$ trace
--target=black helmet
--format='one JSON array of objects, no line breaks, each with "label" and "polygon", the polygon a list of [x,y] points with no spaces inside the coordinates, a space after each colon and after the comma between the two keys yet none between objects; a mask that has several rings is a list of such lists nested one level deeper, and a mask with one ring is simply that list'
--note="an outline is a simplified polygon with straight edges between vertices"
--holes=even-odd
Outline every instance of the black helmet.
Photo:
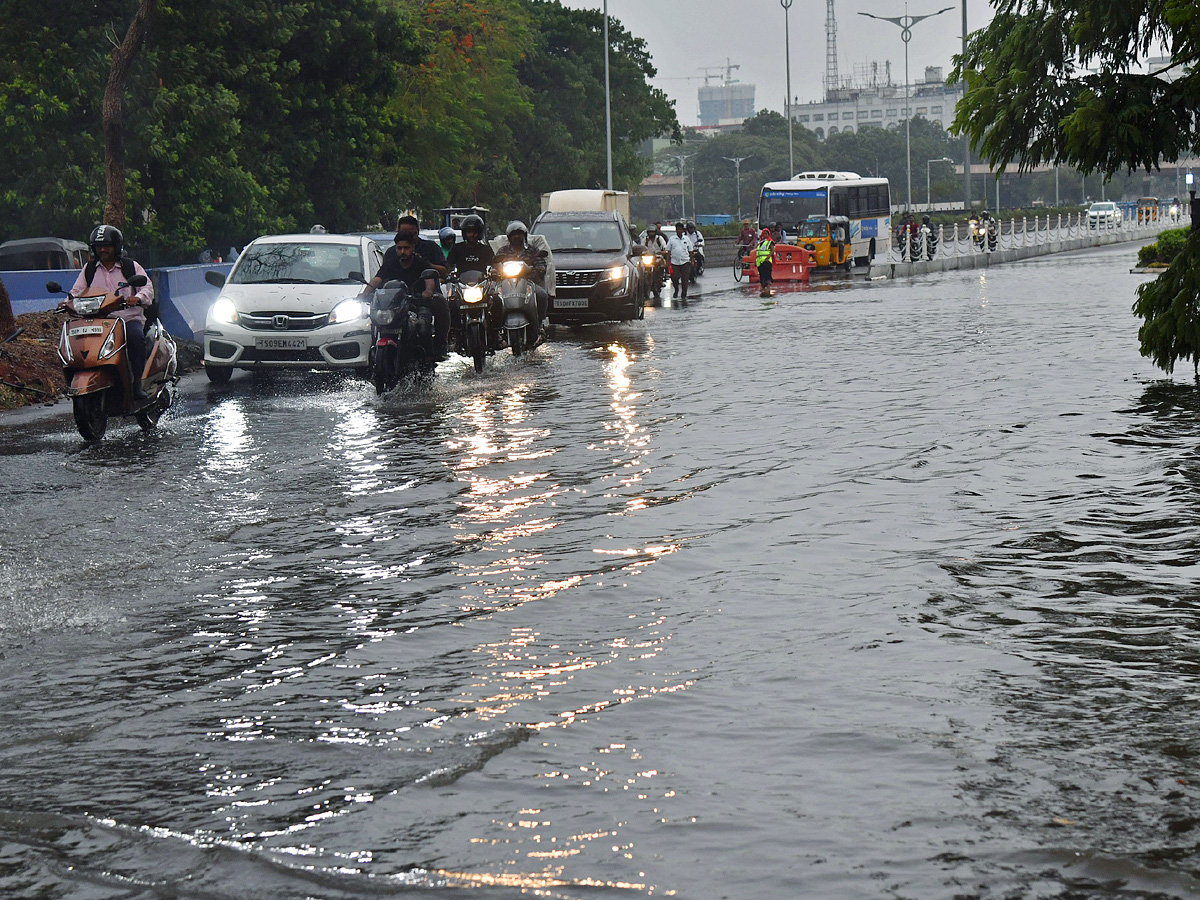
[{"label": "black helmet", "polygon": [[480,216],[472,214],[463,218],[460,224],[460,229],[465,239],[470,231],[477,232],[480,240],[483,238],[485,231],[483,220]]},{"label": "black helmet", "polygon": [[94,228],[89,237],[89,246],[93,256],[99,257],[99,246],[104,245],[114,245],[116,254],[120,258],[123,247],[123,235],[119,229],[111,225],[99,225]]}]

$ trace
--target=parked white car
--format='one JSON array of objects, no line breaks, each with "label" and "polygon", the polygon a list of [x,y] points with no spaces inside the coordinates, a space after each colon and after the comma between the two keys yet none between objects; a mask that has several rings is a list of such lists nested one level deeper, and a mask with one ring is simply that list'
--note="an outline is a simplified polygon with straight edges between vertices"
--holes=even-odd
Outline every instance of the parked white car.
[{"label": "parked white car", "polygon": [[1111,201],[1092,202],[1087,215],[1089,228],[1117,228],[1122,223],[1123,217],[1121,210],[1117,207],[1116,203]]},{"label": "parked white car", "polygon": [[364,235],[309,234],[263,236],[244,248],[227,279],[220,272],[208,272],[205,279],[223,290],[208,312],[204,334],[204,364],[210,381],[227,383],[235,368],[313,368],[367,372],[372,339],[368,305],[357,299],[363,285],[381,266],[383,252],[377,243]]}]

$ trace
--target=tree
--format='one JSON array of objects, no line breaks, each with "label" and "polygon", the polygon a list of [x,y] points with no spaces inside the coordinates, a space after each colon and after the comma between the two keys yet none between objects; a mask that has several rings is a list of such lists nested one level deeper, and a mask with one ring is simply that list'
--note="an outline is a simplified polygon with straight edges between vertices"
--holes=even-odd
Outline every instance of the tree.
[{"label": "tree", "polygon": [[[1174,160],[1200,149],[1200,8],[1184,0],[993,0],[998,12],[989,26],[973,35],[952,76],[965,78],[968,88],[953,123],[994,166],[1015,161],[1023,171],[1039,163],[1060,162],[1109,177],[1121,170],[1155,170],[1163,160]],[[1145,321],[1139,331],[1140,351],[1169,373],[1178,359],[1189,359],[1200,366],[1200,241],[1194,232],[1180,254],[1160,278],[1140,286],[1134,312]],[[1152,72],[1138,72],[1142,59],[1160,46],[1168,49],[1169,61]]]},{"label": "tree", "polygon": [[104,93],[102,116],[105,153],[105,176],[107,195],[103,221],[108,224],[124,228],[126,217],[127,187],[126,183],[123,104],[125,91],[130,69],[141,47],[156,0],[141,0],[137,11],[126,32],[124,39],[114,46],[111,56],[111,65]]}]

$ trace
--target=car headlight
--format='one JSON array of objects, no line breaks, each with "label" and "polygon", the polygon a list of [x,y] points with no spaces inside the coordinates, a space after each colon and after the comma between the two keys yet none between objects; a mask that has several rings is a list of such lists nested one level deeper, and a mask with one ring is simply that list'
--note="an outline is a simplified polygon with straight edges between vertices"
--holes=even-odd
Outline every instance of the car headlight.
[{"label": "car headlight", "polygon": [[625,277],[625,268],[622,266],[613,266],[608,270],[607,274],[608,280],[617,280]]},{"label": "car headlight", "polygon": [[347,299],[336,305],[329,318],[330,324],[339,324],[353,321],[363,317],[367,314],[367,307],[362,301],[355,299]]},{"label": "car headlight", "polygon": [[524,262],[517,260],[510,260],[502,263],[500,267],[502,275],[512,278],[520,276],[525,266]]},{"label": "car headlight", "polygon": [[484,294],[482,287],[478,285],[468,285],[463,288],[462,294],[464,302],[472,304],[482,302]]},{"label": "car headlight", "polygon": [[216,321],[225,324],[235,324],[238,320],[238,314],[234,304],[229,298],[218,298],[211,308],[210,315]]}]

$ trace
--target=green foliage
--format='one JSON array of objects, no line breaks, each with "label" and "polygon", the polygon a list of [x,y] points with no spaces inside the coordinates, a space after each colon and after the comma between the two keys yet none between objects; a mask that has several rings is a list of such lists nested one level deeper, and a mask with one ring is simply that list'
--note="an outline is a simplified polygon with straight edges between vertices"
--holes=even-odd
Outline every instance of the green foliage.
[{"label": "green foliage", "polygon": [[1172,372],[1177,361],[1190,359],[1195,367],[1200,364],[1200,232],[1187,230],[1182,248],[1169,267],[1158,278],[1139,287],[1132,311],[1145,321],[1139,330],[1140,352],[1168,373]]},{"label": "green foliage", "polygon": [[[965,78],[969,91],[957,108],[954,129],[966,133],[985,158],[1002,165],[1015,161],[1023,171],[1038,164],[1059,161],[1110,175],[1122,169],[1155,169],[1161,159],[1174,160],[1196,148],[1200,132],[1200,65],[1200,8],[1188,0],[992,0],[997,12],[990,24],[973,35],[951,78]],[[1170,50],[1170,80],[1132,70],[1161,44]]]},{"label": "green foliage", "polygon": [[1138,259],[1138,267],[1146,267],[1155,264],[1164,264],[1169,265],[1179,255],[1185,244],[1190,231],[1189,227],[1165,231],[1160,234],[1155,242],[1144,246],[1139,250]]}]

